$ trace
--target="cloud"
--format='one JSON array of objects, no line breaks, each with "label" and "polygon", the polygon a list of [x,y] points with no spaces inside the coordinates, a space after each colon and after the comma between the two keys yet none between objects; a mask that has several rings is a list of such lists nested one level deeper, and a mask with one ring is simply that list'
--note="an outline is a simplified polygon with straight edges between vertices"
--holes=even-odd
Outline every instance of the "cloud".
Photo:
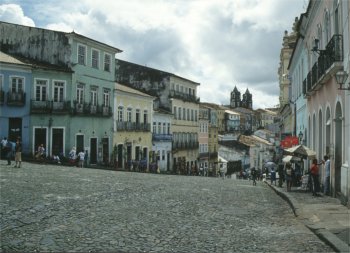
[{"label": "cloud", "polygon": [[248,87],[253,96],[254,108],[263,107],[270,107],[278,104],[279,89],[277,72],[279,64],[279,58],[284,30],[290,30],[296,16],[305,10],[307,0],[223,0],[218,1],[208,0],[142,0],[127,0],[101,1],[89,0],[73,1],[69,0],[53,1],[43,1],[39,4],[33,0],[28,0],[24,6],[19,0],[19,12],[24,17],[23,11],[43,27],[63,31],[74,31],[121,49],[124,52],[115,56],[120,59],[170,72],[199,83],[198,91],[201,101],[228,104],[231,92],[235,85],[243,94]]},{"label": "cloud", "polygon": [[15,4],[3,4],[5,5],[0,5],[0,20],[6,22],[19,24],[29,26],[35,27],[35,25],[34,21],[30,18],[24,15],[23,11],[21,7]]}]

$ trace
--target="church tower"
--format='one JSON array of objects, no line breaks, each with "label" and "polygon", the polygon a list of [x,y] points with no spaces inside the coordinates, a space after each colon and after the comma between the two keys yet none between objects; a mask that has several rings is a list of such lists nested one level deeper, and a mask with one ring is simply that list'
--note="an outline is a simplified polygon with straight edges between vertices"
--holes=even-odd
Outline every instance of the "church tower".
[{"label": "church tower", "polygon": [[233,91],[231,93],[230,103],[230,107],[233,108],[241,107],[241,94],[238,90],[236,86],[235,86]]},{"label": "church tower", "polygon": [[242,107],[249,109],[252,109],[252,94],[250,94],[249,89],[248,91],[248,87],[246,91],[243,95],[242,103]]}]

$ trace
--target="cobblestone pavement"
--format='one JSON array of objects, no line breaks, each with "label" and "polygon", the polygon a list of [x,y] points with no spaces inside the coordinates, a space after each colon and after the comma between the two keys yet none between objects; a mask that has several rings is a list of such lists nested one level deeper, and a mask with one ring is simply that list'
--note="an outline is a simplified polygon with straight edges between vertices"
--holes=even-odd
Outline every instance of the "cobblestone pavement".
[{"label": "cobblestone pavement", "polygon": [[249,181],[245,180],[210,178],[187,176],[162,175],[79,168],[23,163],[22,169],[5,166],[4,161],[0,161],[0,183],[1,188],[0,215],[1,251],[58,251],[85,252],[89,251],[138,252],[333,252],[328,246],[297,220],[288,204],[263,182],[259,182],[254,188]]}]

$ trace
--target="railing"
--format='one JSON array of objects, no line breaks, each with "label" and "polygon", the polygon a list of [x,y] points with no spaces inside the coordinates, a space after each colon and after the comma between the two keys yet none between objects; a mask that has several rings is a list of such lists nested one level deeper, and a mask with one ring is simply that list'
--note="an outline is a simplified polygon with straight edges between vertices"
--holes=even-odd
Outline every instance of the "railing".
[{"label": "railing", "polygon": [[113,115],[112,108],[109,106],[94,105],[90,103],[78,103],[77,101],[73,101],[73,104],[72,113],[75,114],[83,116],[95,116],[100,117],[98,116],[106,117],[110,117]]},{"label": "railing", "polygon": [[309,73],[308,73],[306,78],[303,82],[303,93],[305,96],[310,95],[311,92],[317,90],[321,84],[328,80],[331,76],[341,69],[341,65],[334,64],[338,62],[340,63],[344,60],[343,43],[343,39],[342,35],[333,35],[333,36],[329,42],[324,50],[320,50],[318,60],[313,66]]},{"label": "railing", "polygon": [[26,93],[22,92],[8,92],[7,95],[7,105],[12,106],[24,106],[25,104]]},{"label": "railing", "polygon": [[30,105],[30,111],[31,113],[40,114],[44,114],[51,113],[52,111],[52,107],[50,101],[41,101],[31,100]]},{"label": "railing", "polygon": [[30,105],[30,112],[33,113],[37,114],[58,113],[69,113],[70,111],[70,101],[65,101],[57,102],[46,100],[48,101],[41,101],[31,100]]},{"label": "railing", "polygon": [[183,150],[186,149],[197,149],[199,146],[199,142],[197,141],[183,141],[185,142],[177,141],[173,141],[173,149]]},{"label": "railing", "polygon": [[172,134],[154,134],[153,132],[152,137],[152,141],[172,141]]},{"label": "railing", "polygon": [[149,123],[145,123],[127,122],[123,121],[121,122],[117,122],[117,131],[140,131],[149,132],[150,130],[150,125]]},{"label": "railing", "polygon": [[187,94],[182,92],[171,90],[169,96],[171,98],[175,98],[180,99],[186,101],[198,103],[200,102],[200,99],[197,97],[193,95]]}]

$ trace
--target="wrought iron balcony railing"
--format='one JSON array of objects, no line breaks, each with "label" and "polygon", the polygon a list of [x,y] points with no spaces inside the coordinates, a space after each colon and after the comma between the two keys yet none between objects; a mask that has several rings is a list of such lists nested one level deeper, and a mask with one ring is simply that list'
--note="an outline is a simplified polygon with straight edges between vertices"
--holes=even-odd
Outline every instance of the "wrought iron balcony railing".
[{"label": "wrought iron balcony railing", "polygon": [[342,69],[342,62],[344,58],[343,45],[343,37],[339,34],[335,34],[331,39],[325,48],[325,50],[320,50],[318,59],[317,61],[307,75],[306,79],[303,82],[303,95],[308,96],[320,88],[322,84],[326,82],[334,74],[338,71]]},{"label": "wrought iron balcony railing", "polygon": [[24,92],[7,92],[7,105],[12,106],[23,106],[25,105],[26,93]]},{"label": "wrought iron balcony railing", "polygon": [[169,96],[171,98],[175,98],[180,99],[186,101],[197,103],[201,102],[199,101],[201,100],[197,97],[193,95],[187,94],[182,92],[171,90]]},{"label": "wrought iron balcony railing", "polygon": [[148,123],[138,123],[134,122],[118,121],[117,124],[117,131],[138,131],[149,132],[150,130],[150,124]]},{"label": "wrought iron balcony railing", "polygon": [[154,134],[153,132],[152,137],[152,141],[172,141],[172,135],[170,134]]},{"label": "wrought iron balcony railing", "polygon": [[113,115],[112,108],[109,106],[104,106],[88,103],[82,102],[84,103],[77,103],[79,102],[75,100],[73,103],[72,113],[75,114],[83,116],[89,116],[106,117],[110,117]]}]

